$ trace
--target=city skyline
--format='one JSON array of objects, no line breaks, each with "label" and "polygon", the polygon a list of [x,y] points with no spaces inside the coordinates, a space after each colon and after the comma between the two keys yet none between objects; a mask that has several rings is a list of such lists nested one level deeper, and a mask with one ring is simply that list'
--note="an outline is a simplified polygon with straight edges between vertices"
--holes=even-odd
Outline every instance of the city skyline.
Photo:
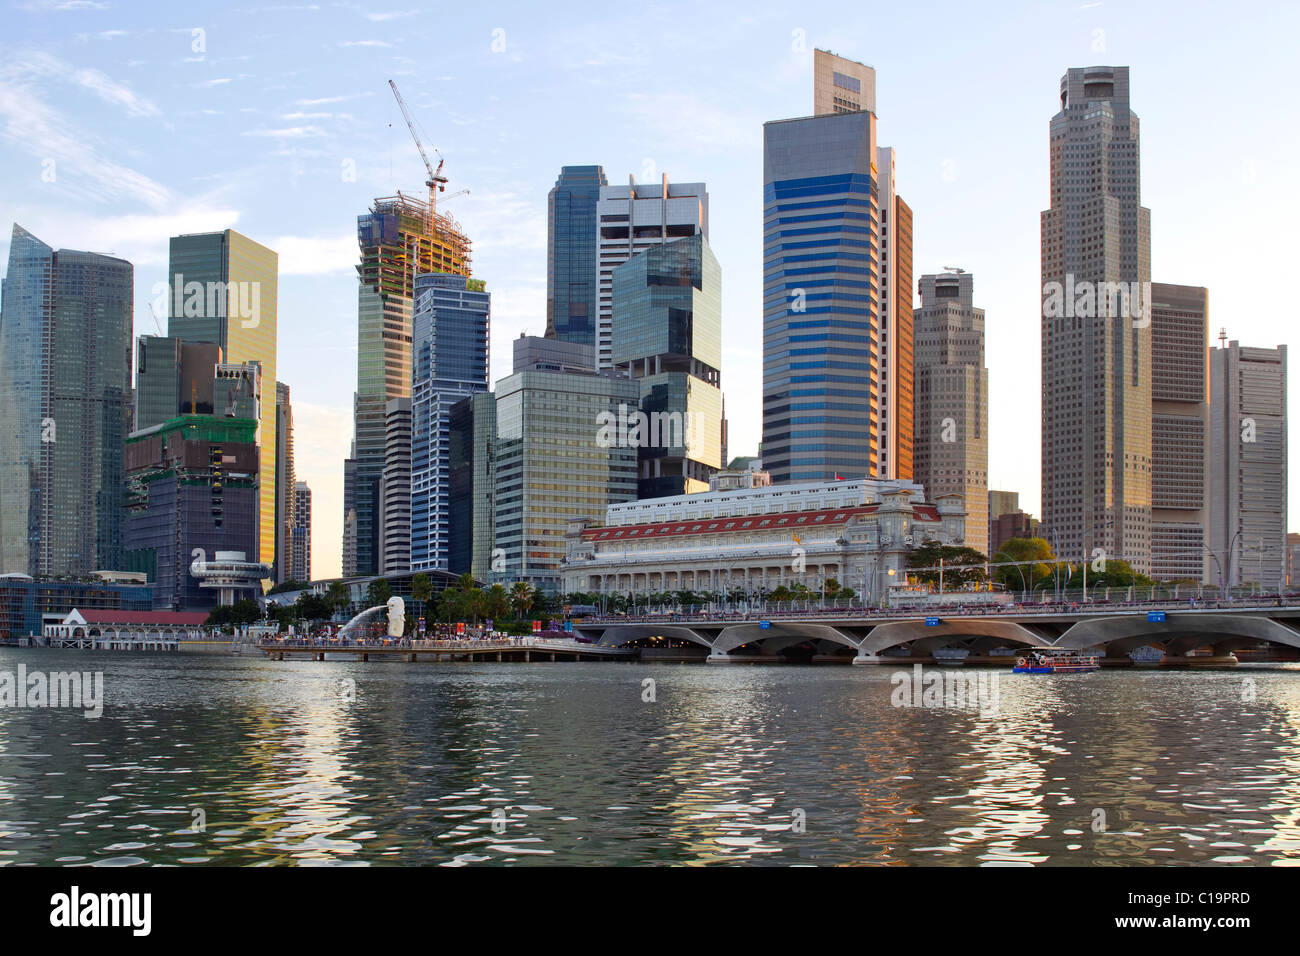
[{"label": "city skyline", "polygon": [[[600,163],[617,183],[624,174],[708,184],[711,204],[711,244],[725,273],[723,354],[732,454],[754,454],[758,439],[755,332],[761,323],[761,122],[808,115],[813,49],[821,46],[876,67],[889,143],[898,150],[899,187],[916,213],[916,275],[956,263],[980,276],[980,302],[989,315],[990,487],[1017,490],[1025,511],[1039,515],[1037,433],[1038,212],[1048,205],[1046,134],[1055,83],[1071,66],[1128,64],[1143,125],[1142,204],[1153,211],[1152,273],[1158,280],[1209,288],[1212,339],[1222,325],[1246,347],[1269,348],[1288,343],[1288,317],[1268,308],[1250,277],[1285,267],[1282,226],[1294,215],[1296,199],[1282,187],[1289,129],[1259,121],[1281,99],[1283,59],[1267,51],[1296,15],[1269,10],[1273,28],[1256,35],[1249,69],[1222,69],[1214,87],[1184,96],[1180,66],[1212,34],[1217,57],[1239,27],[1187,16],[1098,8],[1007,9],[1007,29],[955,58],[913,65],[861,24],[822,33],[819,23],[846,23],[811,10],[796,17],[757,9],[735,29],[711,34],[708,20],[677,44],[735,58],[734,75],[719,79],[701,66],[655,73],[655,85],[637,84],[659,46],[645,38],[614,45],[622,24],[611,21],[564,35],[524,11],[444,20],[435,32],[463,31],[468,41],[430,72],[404,56],[421,32],[417,16],[375,21],[335,11],[301,15],[301,36],[340,35],[340,16],[354,18],[347,43],[383,45],[339,47],[331,71],[265,78],[251,37],[235,53],[215,7],[190,19],[209,22],[200,52],[189,24],[131,23],[131,13],[18,14],[10,41],[22,51],[0,67],[0,106],[11,151],[1,162],[8,215],[54,246],[116,255],[136,265],[135,335],[156,333],[151,288],[166,277],[167,240],[172,235],[235,228],[281,254],[279,378],[293,389],[298,471],[316,494],[313,567],[320,578],[337,573],[342,526],[342,459],[346,456],[356,367],[355,214],[382,195],[419,194],[424,171],[382,79],[401,79],[418,121],[447,157],[452,189],[471,189],[450,206],[475,244],[474,273],[494,291],[494,383],[508,373],[508,339],[545,328],[546,201],[560,166]],[[521,156],[518,147],[538,126],[513,121],[528,107],[506,102],[513,83],[543,71],[552,97],[611,82],[628,115],[593,108],[588,128]],[[1215,161],[1239,201],[1208,209],[1191,201],[1204,175],[1185,145],[1216,105],[1222,132],[1235,146]],[[210,133],[214,147],[176,174],[167,167],[174,148]],[[193,71],[176,96],[168,79],[147,73],[150,55]],[[972,83],[960,63],[993,61],[1004,44],[1017,44],[1017,55]],[[1207,234],[1244,236],[1225,250],[1200,238]],[[90,132],[79,152],[64,134],[75,127]],[[581,68],[549,76],[557,56]],[[914,22],[896,10],[875,26]],[[956,9],[947,18],[955,28],[969,15]],[[1046,39],[1034,50],[1023,45],[1035,32]],[[663,14],[629,14],[634,24]]]}]

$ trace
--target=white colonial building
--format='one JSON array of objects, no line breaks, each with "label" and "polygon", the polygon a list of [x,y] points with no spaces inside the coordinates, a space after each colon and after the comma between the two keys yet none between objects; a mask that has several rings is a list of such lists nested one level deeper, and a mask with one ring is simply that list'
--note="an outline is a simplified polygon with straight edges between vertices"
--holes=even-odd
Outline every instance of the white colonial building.
[{"label": "white colonial building", "polygon": [[728,592],[738,588],[751,595],[800,582],[815,592],[831,577],[873,602],[905,576],[908,550],[927,541],[960,545],[964,543],[965,510],[960,495],[944,496],[934,503],[926,502],[921,486],[909,481],[857,479],[741,488],[609,505],[603,526],[580,520],[569,523],[563,574],[565,592],[648,594],[676,590]]}]

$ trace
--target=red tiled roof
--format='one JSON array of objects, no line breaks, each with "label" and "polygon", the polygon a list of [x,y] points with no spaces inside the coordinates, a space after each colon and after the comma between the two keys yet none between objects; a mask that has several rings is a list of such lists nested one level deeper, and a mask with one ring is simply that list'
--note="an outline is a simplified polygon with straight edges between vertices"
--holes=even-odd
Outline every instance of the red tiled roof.
[{"label": "red tiled roof", "polygon": [[121,611],[117,610],[85,610],[75,609],[88,624],[157,625],[182,626],[202,626],[210,615],[206,612]]},{"label": "red tiled roof", "polygon": [[[582,532],[583,539],[598,541],[615,540],[644,540],[650,537],[780,530],[796,531],[810,527],[846,524],[850,518],[877,512],[878,504],[803,512],[789,512],[680,521],[670,521],[624,526],[605,526],[587,529]],[[929,504],[913,505],[913,518],[926,521],[938,521],[937,506]]]}]

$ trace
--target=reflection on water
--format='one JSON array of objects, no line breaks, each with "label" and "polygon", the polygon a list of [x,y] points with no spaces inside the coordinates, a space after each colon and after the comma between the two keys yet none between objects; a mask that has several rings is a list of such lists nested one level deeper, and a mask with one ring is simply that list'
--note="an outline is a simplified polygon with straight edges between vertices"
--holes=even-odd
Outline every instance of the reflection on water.
[{"label": "reflection on water", "polygon": [[[1132,671],[1042,678],[1001,675],[998,710],[893,708],[889,668],[603,664],[399,665],[0,649],[0,671],[103,669],[104,716],[88,720],[75,710],[0,709],[0,864],[358,864],[709,863],[1005,865],[1296,864],[1300,861],[1300,670]],[[643,678],[656,678],[655,703],[642,702]]]}]

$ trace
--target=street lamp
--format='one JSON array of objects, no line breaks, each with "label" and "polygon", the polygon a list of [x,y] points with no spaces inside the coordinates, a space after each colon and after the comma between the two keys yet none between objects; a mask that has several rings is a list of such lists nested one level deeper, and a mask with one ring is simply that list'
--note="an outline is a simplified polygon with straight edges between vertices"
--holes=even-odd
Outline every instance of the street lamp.
[{"label": "street lamp", "polygon": [[[994,558],[1001,556],[1013,557],[1012,564],[1017,570],[1022,580],[1022,593],[1027,594],[1027,590],[1024,572],[1019,562],[1014,561],[1014,556],[1010,555],[1004,551],[999,551],[993,555]],[[1032,577],[1032,562],[1030,565],[1030,572]]]}]

